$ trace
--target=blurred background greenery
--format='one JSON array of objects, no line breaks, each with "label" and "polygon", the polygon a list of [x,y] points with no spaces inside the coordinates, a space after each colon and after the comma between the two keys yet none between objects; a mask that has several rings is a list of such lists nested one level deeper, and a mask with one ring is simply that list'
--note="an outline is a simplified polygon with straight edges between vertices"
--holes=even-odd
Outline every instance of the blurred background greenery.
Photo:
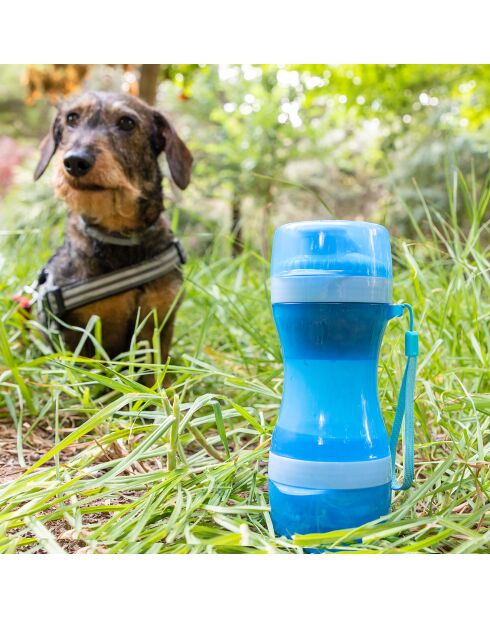
[{"label": "blurred background greenery", "polygon": [[[198,228],[194,242],[213,236],[218,229],[232,230],[231,251],[239,254],[243,242],[259,248],[268,255],[271,227],[289,220],[313,218],[360,218],[385,223],[396,233],[409,234],[410,219],[420,223],[424,218],[420,192],[433,211],[445,217],[449,209],[447,183],[452,168],[458,166],[466,177],[472,177],[477,187],[484,184],[489,168],[490,117],[487,102],[490,92],[490,65],[152,65],[0,65],[0,198],[6,205],[1,211],[8,216],[10,203],[16,203],[18,184],[28,178],[17,171],[33,168],[38,143],[48,128],[55,100],[89,88],[134,93],[167,112],[196,157],[193,184],[182,197],[171,191],[170,206],[179,201],[181,221]],[[32,185],[28,190],[40,192],[41,199],[48,193]]]}]

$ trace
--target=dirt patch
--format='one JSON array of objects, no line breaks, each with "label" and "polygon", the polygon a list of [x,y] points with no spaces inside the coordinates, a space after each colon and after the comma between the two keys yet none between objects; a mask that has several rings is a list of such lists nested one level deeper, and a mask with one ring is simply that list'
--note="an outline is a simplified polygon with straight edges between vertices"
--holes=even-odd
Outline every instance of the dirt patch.
[{"label": "dirt patch", "polygon": [[[21,465],[19,460],[17,431],[10,417],[0,416],[0,484],[14,480],[24,472],[42,456],[54,446],[54,430],[47,422],[41,423],[30,432],[31,424],[28,420],[24,422],[22,428],[22,450],[26,466]],[[60,458],[63,462],[73,456],[82,447],[75,445],[63,450],[60,454]]]}]

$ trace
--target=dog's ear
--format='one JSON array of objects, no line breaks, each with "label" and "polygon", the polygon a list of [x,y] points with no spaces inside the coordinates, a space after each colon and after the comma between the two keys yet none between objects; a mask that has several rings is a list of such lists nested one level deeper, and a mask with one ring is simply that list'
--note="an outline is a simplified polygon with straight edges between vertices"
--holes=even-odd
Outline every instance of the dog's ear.
[{"label": "dog's ear", "polygon": [[190,152],[173,127],[165,117],[160,112],[154,111],[154,136],[153,143],[156,153],[159,154],[163,151],[165,152],[172,178],[180,189],[185,189],[188,185],[190,180],[193,158]]},{"label": "dog's ear", "polygon": [[38,180],[45,171],[49,164],[57,149],[61,139],[61,121],[60,114],[59,111],[53,121],[49,131],[40,144],[41,155],[34,173],[34,180]]}]

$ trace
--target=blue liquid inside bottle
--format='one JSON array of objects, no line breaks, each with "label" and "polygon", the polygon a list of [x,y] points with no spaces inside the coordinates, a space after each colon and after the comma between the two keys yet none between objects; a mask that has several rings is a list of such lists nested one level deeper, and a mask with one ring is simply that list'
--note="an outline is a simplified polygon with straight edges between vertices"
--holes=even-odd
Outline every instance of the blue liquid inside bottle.
[{"label": "blue liquid inside bottle", "polygon": [[[288,485],[269,480],[269,492],[274,528],[279,535],[291,536],[295,533],[321,532],[358,526],[389,512],[391,497],[391,474],[388,438],[378,401],[377,368],[380,346],[387,321],[392,317],[390,305],[358,303],[282,303],[273,305],[274,317],[281,341],[284,359],[284,389],[280,414],[272,438],[271,453],[280,457],[309,462],[330,462],[339,468],[339,474],[351,475],[344,484],[369,484],[379,478],[386,481],[373,486],[347,489],[318,489]],[[380,462],[373,481],[369,480],[370,471],[363,472],[363,462]],[[359,466],[341,472],[343,463],[359,462]]]}]

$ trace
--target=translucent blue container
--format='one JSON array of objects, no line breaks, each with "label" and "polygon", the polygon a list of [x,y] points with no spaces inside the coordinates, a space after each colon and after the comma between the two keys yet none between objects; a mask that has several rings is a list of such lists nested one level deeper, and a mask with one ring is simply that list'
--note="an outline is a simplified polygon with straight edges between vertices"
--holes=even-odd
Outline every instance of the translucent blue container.
[{"label": "translucent blue container", "polygon": [[389,234],[384,227],[369,223],[341,221],[313,221],[284,225],[277,230],[274,238],[271,269],[271,288],[274,317],[280,339],[284,362],[284,388],[279,417],[273,434],[269,463],[269,493],[273,525],[277,534],[288,536],[355,527],[388,513],[390,507],[392,466],[389,442],[378,399],[377,374],[379,352],[387,321],[403,312],[403,306],[392,305],[392,264]]}]

